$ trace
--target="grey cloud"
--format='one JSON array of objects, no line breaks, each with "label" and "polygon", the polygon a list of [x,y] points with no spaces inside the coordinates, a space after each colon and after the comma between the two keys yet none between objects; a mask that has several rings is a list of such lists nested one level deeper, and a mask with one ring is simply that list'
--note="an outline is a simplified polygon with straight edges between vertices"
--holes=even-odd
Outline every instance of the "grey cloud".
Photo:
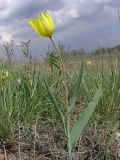
[{"label": "grey cloud", "polygon": [[[9,16],[6,17],[8,18],[6,18],[2,21],[6,21],[8,22],[12,20],[13,21],[17,19],[21,20],[27,18],[31,18],[31,16],[35,16],[36,18],[36,14],[41,11],[43,11],[47,9],[48,10],[59,10],[59,8],[61,8],[64,4],[64,2],[62,1],[57,0],[55,1],[39,1],[28,0],[24,1],[19,1],[16,3],[17,2],[13,2],[17,4],[14,4],[13,9],[10,10]],[[6,9],[7,11],[7,8]]]},{"label": "grey cloud", "polygon": [[120,1],[118,0],[111,0],[107,2],[103,1],[105,2],[101,3],[101,5],[105,5],[113,7],[120,7]]},{"label": "grey cloud", "polygon": [[[95,48],[95,44],[96,40],[99,36],[103,34],[107,37],[109,36],[107,34],[111,35],[112,38],[113,36],[113,40],[115,43],[115,35],[116,37],[115,28],[118,22],[114,22],[117,18],[112,15],[111,13],[111,9],[117,17],[117,11],[120,6],[120,0],[102,0],[98,3],[97,0],[84,0],[83,2],[79,0],[74,0],[74,4],[72,1],[68,0],[46,0],[42,1],[42,0],[37,1],[29,0],[22,1],[18,0],[10,9],[9,8],[8,6],[4,5],[3,10],[9,10],[9,11],[9,13],[5,19],[0,20],[0,27],[2,27],[6,29],[7,30],[9,28],[13,37],[19,41],[23,40],[32,39],[33,41],[33,49],[34,47],[34,50],[38,43],[38,38],[36,34],[32,29],[27,23],[28,18],[36,17],[37,12],[41,11],[50,10],[54,13],[58,13],[56,17],[52,17],[55,18],[55,22],[57,23],[57,19],[61,18],[63,20],[62,21],[61,25],[57,25],[56,30],[55,28],[56,37],[58,38],[60,33],[63,35],[62,39],[65,44],[69,46],[69,42],[74,47],[82,47],[90,48],[88,47],[90,44],[91,48]],[[78,16],[73,16],[68,14],[69,12],[72,8],[76,11],[77,15]],[[73,38],[69,38],[67,34],[62,34],[63,33],[68,33],[68,31],[71,36],[73,32],[74,33],[75,33]],[[44,48],[40,49],[41,51],[45,50],[45,40],[42,45]],[[79,41],[81,42],[81,46],[80,46]],[[110,28],[114,28],[113,30]],[[118,27],[117,30],[118,32]],[[77,34],[76,32],[77,29]]]}]

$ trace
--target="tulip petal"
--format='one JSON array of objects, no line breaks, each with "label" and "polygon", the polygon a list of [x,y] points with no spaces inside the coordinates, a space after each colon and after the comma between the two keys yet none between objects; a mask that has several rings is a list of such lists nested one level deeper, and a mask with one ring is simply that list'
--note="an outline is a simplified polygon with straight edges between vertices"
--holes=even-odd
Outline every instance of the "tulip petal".
[{"label": "tulip petal", "polygon": [[46,37],[48,37],[48,35],[44,26],[41,20],[39,19],[38,18],[39,27],[39,31],[41,35],[41,36]]},{"label": "tulip petal", "polygon": [[39,28],[38,30],[39,26],[38,21],[37,19],[29,19],[28,22],[29,26],[30,24],[34,30],[39,34]]},{"label": "tulip petal", "polygon": [[40,24],[42,28],[45,33],[46,38],[47,37],[50,37],[54,31],[54,29],[51,25],[48,18],[42,13],[40,13],[38,17],[39,21]]},{"label": "tulip petal", "polygon": [[28,21],[29,25],[33,26],[32,27],[36,32],[38,34],[42,36],[44,36],[45,33],[44,33],[40,24],[39,23],[38,19],[31,19]]},{"label": "tulip petal", "polygon": [[52,27],[54,28],[54,23],[49,13],[49,11],[46,11],[45,14],[46,17],[49,21]]}]

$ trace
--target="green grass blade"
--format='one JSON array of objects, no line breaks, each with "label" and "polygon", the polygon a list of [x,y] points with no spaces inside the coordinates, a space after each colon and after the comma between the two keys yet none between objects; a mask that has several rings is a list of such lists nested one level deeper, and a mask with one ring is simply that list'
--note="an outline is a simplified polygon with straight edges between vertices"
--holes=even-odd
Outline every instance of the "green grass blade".
[{"label": "green grass blade", "polygon": [[76,143],[77,143],[78,140],[83,130],[87,124],[89,120],[97,105],[101,96],[102,96],[102,90],[103,89],[99,88],[96,93],[91,102],[89,103],[87,108],[86,109],[79,118],[72,129],[70,135],[71,143],[70,141],[71,145],[71,150],[72,152],[74,148]]},{"label": "green grass blade", "polygon": [[49,96],[51,101],[53,104],[58,115],[60,120],[63,125],[64,129],[64,131],[67,137],[66,125],[65,124],[65,120],[63,115],[61,111],[59,106],[58,105],[57,101],[53,93],[46,80],[45,81],[45,77],[44,79],[45,85],[47,89],[48,93]]},{"label": "green grass blade", "polygon": [[81,68],[79,72],[79,76],[78,76],[75,88],[74,94],[70,101],[68,112],[69,113],[75,106],[75,104],[79,95],[80,91],[80,87],[82,78],[83,70],[83,61],[82,64]]}]

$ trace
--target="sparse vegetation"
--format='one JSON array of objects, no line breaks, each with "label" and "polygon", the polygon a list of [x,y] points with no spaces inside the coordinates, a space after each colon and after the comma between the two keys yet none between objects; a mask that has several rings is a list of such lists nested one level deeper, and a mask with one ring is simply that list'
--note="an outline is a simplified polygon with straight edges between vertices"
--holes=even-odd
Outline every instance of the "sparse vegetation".
[{"label": "sparse vegetation", "polygon": [[[41,62],[37,61],[32,61],[32,56],[27,53],[28,62],[21,64],[13,63],[13,58],[9,60],[9,56],[8,59],[9,63],[1,61],[0,68],[0,135],[0,156],[7,159],[38,159],[42,160],[53,159],[57,160],[58,159],[67,160],[67,138],[65,137],[63,128],[54,107],[54,105],[51,101],[43,77],[43,75],[50,89],[53,92],[63,114],[65,115],[66,111],[64,104],[65,97],[64,86],[64,82],[59,60],[59,59],[54,52],[48,54],[46,59]],[[98,88],[102,85],[103,93],[96,108],[94,113],[79,139],[72,155],[72,159],[79,160],[118,160],[120,156],[120,133],[119,131],[120,127],[119,122],[120,116],[120,56],[119,51],[116,47],[114,51],[112,47],[112,50],[109,49],[109,54],[104,51],[104,55],[100,52],[97,56],[96,54],[86,55],[72,55],[66,56],[66,54],[62,55],[62,58],[65,66],[68,90],[69,90],[68,99],[74,94],[75,90],[74,89],[78,75],[79,75],[80,67],[83,60],[83,72],[80,91],[77,99],[75,100],[74,109],[71,113],[70,117],[71,121],[70,128],[72,127],[78,118],[86,109],[88,104],[94,96]]]}]

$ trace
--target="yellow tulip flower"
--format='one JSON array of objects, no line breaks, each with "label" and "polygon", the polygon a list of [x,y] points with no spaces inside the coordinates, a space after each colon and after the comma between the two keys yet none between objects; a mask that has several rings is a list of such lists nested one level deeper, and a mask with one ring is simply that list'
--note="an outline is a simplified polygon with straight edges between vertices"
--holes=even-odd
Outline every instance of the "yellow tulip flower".
[{"label": "yellow tulip flower", "polygon": [[28,22],[36,32],[38,35],[45,37],[51,37],[54,31],[54,23],[48,11],[44,12],[46,13],[42,13],[42,12],[38,14],[38,18],[34,19],[29,19]]},{"label": "yellow tulip flower", "polygon": [[88,64],[86,65],[92,65],[93,64],[92,61],[88,60],[86,63]]}]

